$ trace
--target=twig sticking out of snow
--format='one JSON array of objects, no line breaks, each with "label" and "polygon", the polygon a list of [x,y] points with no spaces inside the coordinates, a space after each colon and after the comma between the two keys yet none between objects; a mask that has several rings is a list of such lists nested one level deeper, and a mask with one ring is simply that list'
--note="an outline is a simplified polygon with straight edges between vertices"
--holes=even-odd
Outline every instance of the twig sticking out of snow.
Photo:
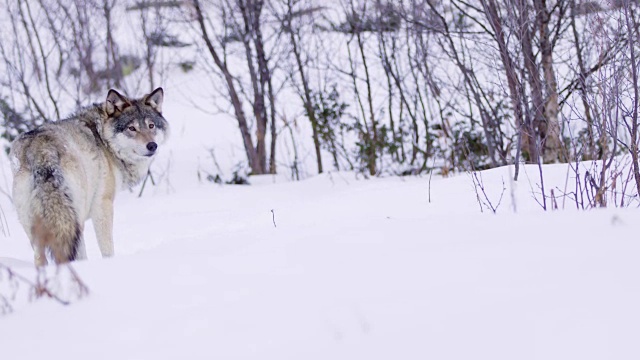
[{"label": "twig sticking out of snow", "polygon": [[275,229],[277,226],[275,220],[275,214],[274,209],[271,209],[272,217],[272,219],[274,227]]},{"label": "twig sticking out of snow", "polygon": [[[504,178],[502,178],[502,191],[496,205],[490,200],[487,194],[482,177],[482,173],[478,176],[479,172],[475,171],[469,173],[472,179],[477,200],[480,206],[481,212],[483,212],[483,206],[490,210],[495,214],[500,205],[504,195],[506,188],[504,181]],[[477,190],[480,189],[480,191]],[[482,193],[482,199],[481,195]]]},{"label": "twig sticking out of snow", "polygon": [[[13,312],[13,304],[17,299],[22,285],[27,287],[28,300],[32,301],[45,297],[51,299],[65,306],[71,304],[72,298],[79,299],[89,294],[89,289],[74,270],[70,264],[56,266],[53,276],[48,275],[46,267],[36,267],[35,281],[19,273],[8,266],[0,264],[0,303],[0,314],[7,314]],[[60,275],[64,272],[68,273],[67,278]]]}]

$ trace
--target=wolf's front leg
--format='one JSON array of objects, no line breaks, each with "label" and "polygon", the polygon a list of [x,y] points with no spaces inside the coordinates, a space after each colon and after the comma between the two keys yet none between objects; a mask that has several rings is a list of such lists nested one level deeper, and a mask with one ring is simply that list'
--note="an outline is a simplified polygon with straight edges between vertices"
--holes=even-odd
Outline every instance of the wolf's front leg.
[{"label": "wolf's front leg", "polygon": [[92,210],[92,219],[96,233],[96,235],[101,253],[103,257],[110,257],[114,255],[113,234],[113,199],[105,199]]}]

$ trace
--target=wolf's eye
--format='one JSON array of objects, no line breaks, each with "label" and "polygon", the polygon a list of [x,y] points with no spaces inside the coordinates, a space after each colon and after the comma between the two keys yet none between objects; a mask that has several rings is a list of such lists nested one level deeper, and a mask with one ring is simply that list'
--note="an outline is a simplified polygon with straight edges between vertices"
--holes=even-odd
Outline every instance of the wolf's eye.
[{"label": "wolf's eye", "polygon": [[137,131],[135,130],[137,129],[133,126],[128,127],[129,130],[133,132]]},{"label": "wolf's eye", "polygon": [[156,126],[152,123],[150,125],[149,123],[149,128],[152,129]]}]

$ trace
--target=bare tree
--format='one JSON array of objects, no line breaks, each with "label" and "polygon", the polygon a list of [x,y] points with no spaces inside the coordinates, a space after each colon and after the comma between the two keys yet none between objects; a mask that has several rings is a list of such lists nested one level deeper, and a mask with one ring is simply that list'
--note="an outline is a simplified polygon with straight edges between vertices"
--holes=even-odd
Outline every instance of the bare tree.
[{"label": "bare tree", "polygon": [[302,88],[301,98],[307,115],[310,121],[312,130],[312,136],[316,157],[318,173],[323,173],[323,168],[320,143],[318,132],[318,125],[313,107],[312,92],[302,55],[302,50],[299,45],[301,37],[301,25],[295,25],[295,19],[303,16],[307,16],[311,15],[319,9],[309,8],[293,9],[302,2],[293,0],[286,0],[286,12],[282,22],[283,30],[288,34],[294,59],[295,59],[296,68]]},{"label": "bare tree", "polygon": [[638,24],[634,8],[630,0],[624,0],[622,9],[625,28],[628,39],[628,48],[631,82],[629,85],[631,88],[630,94],[631,108],[627,110],[623,120],[630,137],[628,146],[627,147],[632,159],[633,174],[635,179],[637,194],[640,195],[640,166],[638,156],[639,146],[638,129],[639,125],[638,112],[638,107],[640,98],[640,94],[638,82],[639,78],[638,71],[638,64],[636,54],[636,40],[638,37]]},{"label": "bare tree", "polygon": [[[223,20],[222,31],[227,33],[223,36],[218,35],[211,37],[208,30],[216,28],[206,19],[205,13],[199,0],[193,2],[199,33],[216,67],[224,78],[235,116],[239,124],[249,164],[253,174],[276,173],[275,153],[276,129],[276,90],[273,83],[273,69],[269,64],[269,54],[263,32],[264,20],[264,0],[224,0],[217,4]],[[244,52],[244,63],[249,78],[248,87],[237,77],[232,74],[227,62],[227,45],[237,41],[241,42]],[[269,121],[271,121],[271,155],[267,166],[267,132]],[[251,107],[251,119],[248,119],[243,108],[243,100],[244,94]],[[254,120],[256,128],[255,142],[250,132],[250,120]],[[218,44],[214,46],[214,38]]]},{"label": "bare tree", "polygon": [[261,163],[258,152],[255,148],[243,107],[242,101],[239,95],[234,79],[226,62],[220,55],[216,49],[209,35],[208,27],[205,22],[204,14],[199,0],[193,0],[193,4],[197,22],[199,27],[200,35],[216,66],[221,73],[225,81],[230,100],[234,110],[235,116],[238,122],[243,141],[244,146],[248,161],[252,171],[255,175],[264,173],[264,168]]}]

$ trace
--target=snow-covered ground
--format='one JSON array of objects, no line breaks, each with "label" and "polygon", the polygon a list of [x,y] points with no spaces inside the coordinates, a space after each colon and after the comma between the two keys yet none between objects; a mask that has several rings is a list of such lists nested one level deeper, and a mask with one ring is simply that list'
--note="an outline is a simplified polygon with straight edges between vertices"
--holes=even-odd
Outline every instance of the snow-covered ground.
[{"label": "snow-covered ground", "polygon": [[[573,210],[568,202],[563,211],[543,212],[534,197],[539,184],[537,167],[524,167],[518,184],[510,181],[514,168],[500,168],[481,173],[489,201],[496,206],[504,185],[505,189],[497,214],[481,212],[471,176],[388,178],[366,180],[352,173],[330,173],[293,183],[269,176],[252,179],[253,186],[221,186],[197,179],[196,170],[206,165],[206,145],[224,140],[215,122],[195,116],[178,117],[181,108],[167,100],[167,117],[174,127],[172,139],[154,166],[160,184],[146,189],[141,199],[136,192],[122,192],[116,201],[115,230],[116,257],[101,260],[90,223],[85,230],[89,259],[72,265],[91,293],[65,307],[47,298],[27,302],[24,287],[18,290],[13,312],[0,318],[0,359],[12,359],[450,359],[640,359],[640,260],[638,209]],[[10,233],[0,237],[0,262],[28,277],[33,277],[32,251],[7,197],[0,198]],[[564,189],[572,180],[564,164],[544,167],[548,188]]]}]

